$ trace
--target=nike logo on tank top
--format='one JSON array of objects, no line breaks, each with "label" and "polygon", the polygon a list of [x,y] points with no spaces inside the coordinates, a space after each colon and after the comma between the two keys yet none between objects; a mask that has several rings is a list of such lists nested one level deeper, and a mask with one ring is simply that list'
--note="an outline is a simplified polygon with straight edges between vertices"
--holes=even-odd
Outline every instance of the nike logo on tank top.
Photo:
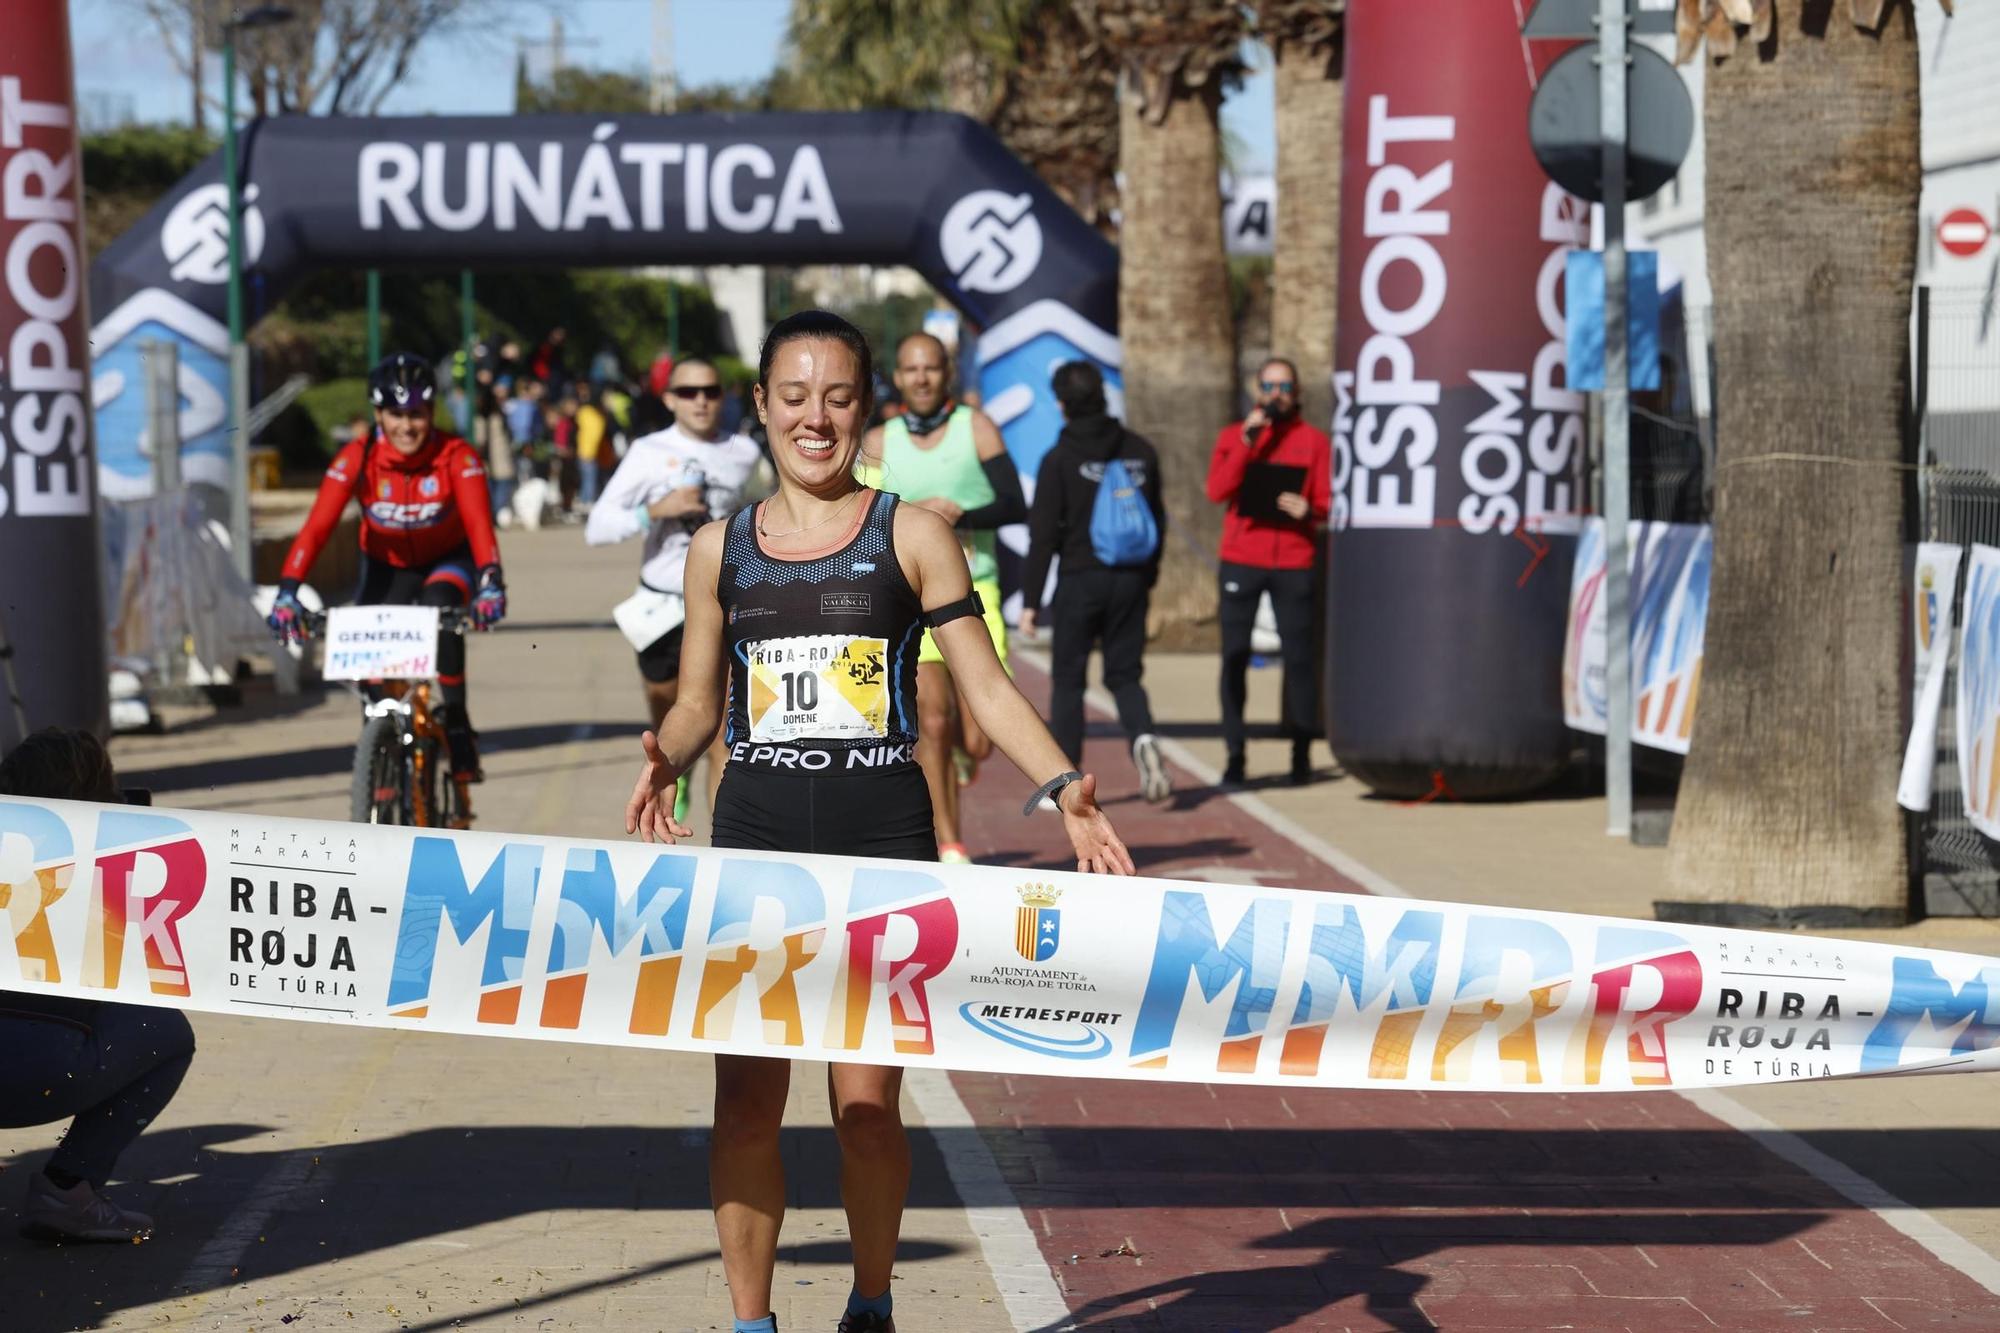
[{"label": "nike logo on tank top", "polygon": [[726,736],[731,764],[805,772],[882,771],[915,763],[915,682],[922,609],[894,554],[892,535],[897,496],[877,492],[852,537],[831,553],[801,560],[763,552],[755,531],[757,505],[740,510],[729,522],[718,582],[730,668]]}]

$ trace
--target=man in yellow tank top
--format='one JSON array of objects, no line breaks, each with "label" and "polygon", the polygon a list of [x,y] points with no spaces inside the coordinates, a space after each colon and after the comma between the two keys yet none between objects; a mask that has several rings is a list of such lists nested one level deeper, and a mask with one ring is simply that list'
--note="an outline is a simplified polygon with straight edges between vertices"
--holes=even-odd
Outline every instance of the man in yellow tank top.
[{"label": "man in yellow tank top", "polygon": [[[934,335],[916,332],[899,343],[893,377],[905,409],[868,432],[855,469],[863,483],[898,493],[905,501],[932,510],[954,525],[970,566],[974,588],[984,603],[984,618],[1004,665],[1008,652],[1003,618],[994,533],[1003,524],[1025,521],[1026,507],[1017,471],[996,424],[980,410],[953,402],[950,393],[953,369],[947,348]],[[957,749],[975,766],[989,754],[992,746],[960,699],[940,653],[926,630],[919,655],[917,703],[919,715],[918,757],[930,789],[940,858],[948,863],[969,861],[959,830]]]}]

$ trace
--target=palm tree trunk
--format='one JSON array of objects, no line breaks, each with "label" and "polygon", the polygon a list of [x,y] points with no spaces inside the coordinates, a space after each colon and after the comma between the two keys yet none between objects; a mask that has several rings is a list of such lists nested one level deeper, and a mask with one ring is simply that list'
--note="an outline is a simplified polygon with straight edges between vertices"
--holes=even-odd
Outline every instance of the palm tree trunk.
[{"label": "palm tree trunk", "polygon": [[1272,352],[1295,361],[1300,371],[1303,419],[1329,431],[1333,406],[1331,386],[1337,294],[1343,88],[1338,49],[1330,55],[1298,42],[1278,46],[1275,69],[1278,204],[1273,269]]},{"label": "palm tree trunk", "polygon": [[1164,630],[1189,627],[1214,619],[1217,596],[1213,563],[1221,528],[1221,513],[1205,499],[1205,475],[1215,436],[1230,415],[1233,387],[1233,337],[1222,230],[1219,176],[1219,93],[1214,81],[1172,93],[1163,117],[1143,115],[1129,77],[1121,98],[1120,161],[1124,176],[1120,271],[1120,328],[1127,423],[1154,442],[1161,455],[1170,530],[1152,606],[1154,624]]},{"label": "palm tree trunk", "polygon": [[1900,674],[1901,484],[1908,378],[1906,363],[1920,183],[1917,45],[1908,7],[1894,7],[1880,33],[1861,32],[1848,24],[1844,9],[1797,8],[1761,51],[1743,50],[1707,72],[1707,236],[1719,381],[1714,573],[1700,701],[1671,838],[1669,872],[1677,903],[1661,905],[1663,915],[1793,922],[1901,921],[1909,896],[1903,823],[1895,798],[1903,722]]}]

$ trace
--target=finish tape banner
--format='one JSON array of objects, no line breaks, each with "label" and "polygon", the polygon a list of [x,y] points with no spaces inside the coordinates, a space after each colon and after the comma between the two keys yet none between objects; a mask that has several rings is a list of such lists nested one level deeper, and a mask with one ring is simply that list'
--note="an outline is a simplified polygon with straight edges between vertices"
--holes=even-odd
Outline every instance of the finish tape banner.
[{"label": "finish tape banner", "polygon": [[2000,959],[1786,935],[1259,887],[442,831],[0,798],[0,987],[213,1012],[610,1045],[1016,1073],[1310,1086],[1574,1091],[1726,1085],[1859,1074],[2000,1068]]}]

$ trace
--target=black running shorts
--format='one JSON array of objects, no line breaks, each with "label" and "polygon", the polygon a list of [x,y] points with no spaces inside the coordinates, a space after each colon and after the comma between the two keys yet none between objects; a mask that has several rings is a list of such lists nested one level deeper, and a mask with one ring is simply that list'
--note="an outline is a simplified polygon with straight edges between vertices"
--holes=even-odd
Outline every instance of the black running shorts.
[{"label": "black running shorts", "polygon": [[929,793],[921,768],[913,764],[883,772],[809,773],[767,769],[733,763],[726,765],[714,811],[712,845],[719,848],[879,857],[935,862],[938,858]]},{"label": "black running shorts", "polygon": [[638,665],[644,679],[650,683],[663,684],[677,679],[682,648],[684,626],[677,626],[637,653]]}]

